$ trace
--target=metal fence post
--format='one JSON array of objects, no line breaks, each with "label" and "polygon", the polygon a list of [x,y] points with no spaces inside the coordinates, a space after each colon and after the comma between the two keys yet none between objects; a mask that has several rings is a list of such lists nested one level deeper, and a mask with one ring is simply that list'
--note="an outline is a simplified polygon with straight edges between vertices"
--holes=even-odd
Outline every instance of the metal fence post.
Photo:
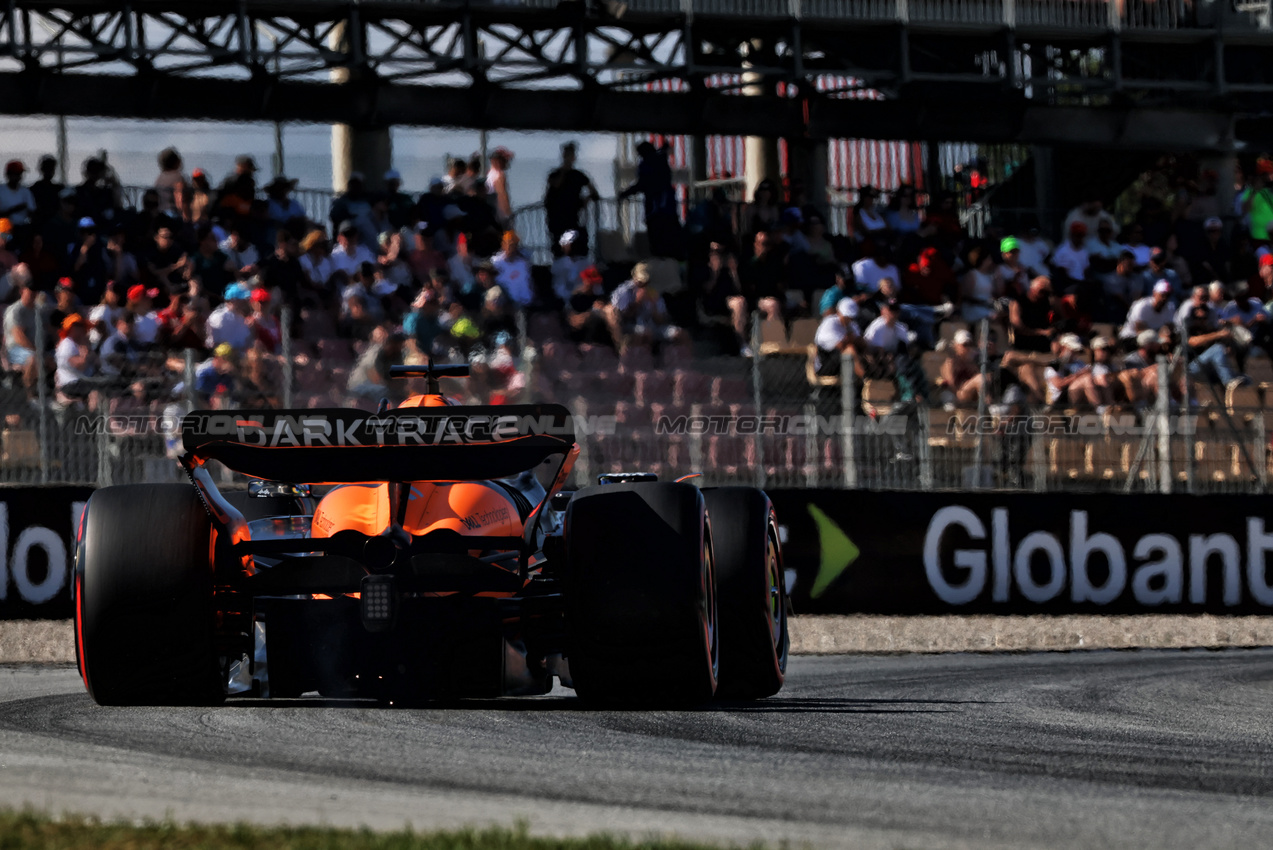
[{"label": "metal fence post", "polygon": [[294,363],[292,353],[292,334],[294,315],[290,304],[284,304],[280,313],[281,335],[282,406],[286,409],[292,408],[294,385]]},{"label": "metal fence post", "polygon": [[1260,493],[1267,492],[1268,477],[1267,442],[1263,409],[1259,409],[1256,414],[1253,424],[1254,436],[1254,447],[1253,457],[1256,467],[1256,473]]},{"label": "metal fence post", "polygon": [[41,483],[49,483],[48,409],[46,355],[45,351],[46,319],[38,304],[36,310],[35,333],[33,343],[37,369],[38,433],[40,476]]},{"label": "metal fence post", "polygon": [[1172,489],[1172,477],[1170,447],[1171,439],[1169,424],[1169,406],[1170,402],[1169,391],[1168,360],[1164,355],[1158,354],[1158,397],[1157,410],[1158,422],[1159,480],[1158,484],[1160,492],[1168,495]]},{"label": "metal fence post", "polygon": [[753,440],[756,462],[756,486],[762,489],[766,486],[767,478],[765,464],[762,430],[760,426],[763,416],[762,381],[760,367],[761,322],[759,312],[753,310],[752,319],[751,346],[752,352],[751,364],[753,397],[757,420]]},{"label": "metal fence post", "polygon": [[929,407],[925,404],[920,404],[917,409],[917,453],[920,463],[920,489],[924,491],[932,491],[934,484],[934,473],[931,453],[929,444],[930,422]]},{"label": "metal fence post", "polygon": [[[688,430],[688,452],[691,472],[706,473],[706,467],[704,462],[702,429],[691,426]],[[702,403],[693,403],[690,408],[691,422],[702,422]]]},{"label": "metal fence post", "polygon": [[196,407],[194,350],[188,347],[184,352],[183,396],[187,404],[187,412],[194,411]]},{"label": "metal fence post", "polygon": [[974,466],[975,482],[971,489],[982,489],[982,477],[984,441],[984,430],[982,424],[986,415],[987,405],[986,392],[989,324],[988,318],[983,318],[979,324],[980,341],[979,345],[980,377],[977,412],[978,424],[974,458]]},{"label": "metal fence post", "polygon": [[851,350],[845,350],[841,357],[841,390],[842,408],[841,431],[843,444],[844,484],[845,489],[856,489],[858,483],[857,479],[855,410],[857,405],[854,365],[854,356]]},{"label": "metal fence post", "polygon": [[820,453],[818,439],[820,428],[815,405],[811,402],[804,405],[804,413],[806,420],[805,445],[805,487],[812,489],[818,486],[817,478],[820,465],[818,461]]},{"label": "metal fence post", "polygon": [[[577,476],[578,486],[583,487],[593,483],[590,461],[588,440],[586,434],[583,439],[577,441],[579,449],[579,453],[574,466],[574,470]],[[586,401],[581,397],[577,397],[574,401],[574,412],[577,419],[584,419],[587,415],[588,410]],[[618,435],[613,435],[615,439],[619,439]]]}]

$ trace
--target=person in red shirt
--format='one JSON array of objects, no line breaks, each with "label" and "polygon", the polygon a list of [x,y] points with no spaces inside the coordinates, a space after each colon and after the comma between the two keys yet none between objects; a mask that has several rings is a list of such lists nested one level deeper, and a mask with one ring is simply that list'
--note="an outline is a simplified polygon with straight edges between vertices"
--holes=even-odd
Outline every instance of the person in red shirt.
[{"label": "person in red shirt", "polygon": [[902,300],[908,303],[937,306],[950,301],[950,294],[954,291],[956,282],[953,272],[936,249],[930,247],[921,252],[916,262],[909,265],[903,276]]}]

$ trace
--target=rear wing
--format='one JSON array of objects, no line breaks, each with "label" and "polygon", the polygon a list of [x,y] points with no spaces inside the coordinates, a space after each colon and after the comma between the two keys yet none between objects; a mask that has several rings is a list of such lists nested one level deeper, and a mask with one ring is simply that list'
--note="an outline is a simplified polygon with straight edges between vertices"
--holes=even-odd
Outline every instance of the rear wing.
[{"label": "rear wing", "polygon": [[342,408],[291,410],[196,411],[187,415],[182,421],[183,462],[189,469],[213,459],[238,472],[259,478],[300,483],[349,483],[374,481],[475,480],[510,477],[538,465],[551,456],[569,453],[575,446],[574,420],[568,410],[560,405],[512,405],[408,408],[377,414]]}]

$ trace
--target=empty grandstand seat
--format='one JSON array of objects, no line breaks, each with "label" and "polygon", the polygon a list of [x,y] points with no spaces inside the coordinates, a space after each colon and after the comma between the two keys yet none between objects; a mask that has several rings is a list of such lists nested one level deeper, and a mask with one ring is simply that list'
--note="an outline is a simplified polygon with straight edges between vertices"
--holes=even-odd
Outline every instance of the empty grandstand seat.
[{"label": "empty grandstand seat", "polygon": [[1253,349],[1245,364],[1245,372],[1255,384],[1260,385],[1266,384],[1273,385],[1273,362],[1265,353],[1258,349]]},{"label": "empty grandstand seat", "polygon": [[941,370],[947,357],[943,352],[927,351],[921,355],[921,365],[926,378],[930,386],[935,387],[940,386]]},{"label": "empty grandstand seat", "polygon": [[869,404],[891,404],[897,397],[895,384],[890,380],[868,380],[864,382],[862,393],[862,401]]},{"label": "empty grandstand seat", "polygon": [[711,376],[692,370],[678,369],[673,374],[673,399],[679,404],[687,405],[703,401],[710,397],[711,385]]},{"label": "empty grandstand seat", "polygon": [[563,329],[559,314],[536,313],[529,316],[527,324],[527,335],[536,342],[563,339]]},{"label": "empty grandstand seat", "polygon": [[784,322],[780,319],[763,319],[760,326],[760,353],[767,355],[777,353],[787,346],[787,332]]},{"label": "empty grandstand seat", "polygon": [[1225,403],[1230,415],[1240,415],[1247,416],[1252,415],[1262,407],[1261,391],[1259,387],[1254,384],[1241,385],[1227,389],[1225,395]]},{"label": "empty grandstand seat", "polygon": [[752,400],[753,395],[750,383],[747,379],[739,377],[716,376],[712,381],[712,392],[711,397],[714,402],[723,403],[741,402]]},{"label": "empty grandstand seat", "polygon": [[808,345],[814,344],[814,339],[820,320],[816,318],[801,318],[793,321],[789,332],[788,351],[795,353],[803,353]]},{"label": "empty grandstand seat", "polygon": [[687,339],[680,342],[668,344],[662,347],[660,358],[664,368],[672,368],[678,366],[691,366],[694,362],[694,350],[692,342]]},{"label": "empty grandstand seat", "polygon": [[840,377],[835,375],[827,376],[817,374],[816,361],[818,350],[816,346],[811,344],[806,348],[806,379],[810,387],[831,387],[838,386],[840,382]]},{"label": "empty grandstand seat", "polygon": [[634,373],[634,383],[633,396],[637,404],[643,406],[654,402],[671,400],[672,394],[672,378],[668,373],[660,371],[643,371]]},{"label": "empty grandstand seat", "polygon": [[617,370],[619,366],[619,360],[614,350],[607,345],[592,345],[587,344],[579,346],[583,370],[596,372]]},{"label": "empty grandstand seat", "polygon": [[336,363],[348,363],[353,361],[354,357],[347,340],[335,338],[323,338],[318,341],[319,356],[327,366]]}]

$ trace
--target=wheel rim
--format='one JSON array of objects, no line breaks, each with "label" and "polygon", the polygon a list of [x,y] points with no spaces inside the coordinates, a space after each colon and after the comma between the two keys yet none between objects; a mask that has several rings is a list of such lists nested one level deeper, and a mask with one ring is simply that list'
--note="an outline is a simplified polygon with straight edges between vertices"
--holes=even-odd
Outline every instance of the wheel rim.
[{"label": "wheel rim", "polygon": [[768,596],[768,610],[773,644],[780,669],[785,669],[787,651],[785,622],[786,614],[783,589],[784,578],[776,544],[776,536],[771,525],[770,532],[767,536],[766,577]]},{"label": "wheel rim", "polygon": [[719,657],[717,619],[717,606],[715,580],[714,559],[709,537],[705,536],[703,556],[703,598],[702,613],[706,640],[713,681],[717,678],[719,670]]}]

